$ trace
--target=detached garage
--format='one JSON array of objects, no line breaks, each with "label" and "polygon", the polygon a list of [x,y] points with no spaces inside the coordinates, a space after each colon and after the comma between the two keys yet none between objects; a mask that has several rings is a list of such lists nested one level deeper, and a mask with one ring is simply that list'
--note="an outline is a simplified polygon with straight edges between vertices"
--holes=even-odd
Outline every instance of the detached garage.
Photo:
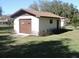
[{"label": "detached garage", "polygon": [[25,9],[27,10],[24,9],[22,9],[16,12],[12,15],[11,16],[13,19],[14,17],[14,30],[16,34],[21,35],[36,35],[37,36],[49,33],[50,31],[51,33],[51,30],[55,29],[59,30],[58,29],[64,28],[65,24],[65,18],[63,17],[61,17],[52,13],[48,12],[42,12],[30,9]]}]

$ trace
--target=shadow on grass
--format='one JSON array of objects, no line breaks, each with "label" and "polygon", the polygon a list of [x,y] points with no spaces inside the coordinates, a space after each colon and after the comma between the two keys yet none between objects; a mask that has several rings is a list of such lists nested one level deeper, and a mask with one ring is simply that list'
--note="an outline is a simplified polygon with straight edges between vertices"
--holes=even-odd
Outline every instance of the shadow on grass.
[{"label": "shadow on grass", "polygon": [[7,35],[1,35],[0,37],[0,41],[7,40],[11,40],[13,38],[11,36]]},{"label": "shadow on grass", "polygon": [[53,31],[52,29],[52,34],[60,34],[70,31],[72,31],[72,29],[54,29]]},{"label": "shadow on grass", "polygon": [[[12,37],[8,35],[4,35],[2,36],[1,34],[0,39],[0,54],[1,54],[5,52],[6,49],[7,51],[8,47],[9,49],[8,44],[15,42],[16,41],[12,40]],[[4,54],[4,55],[5,55],[6,54]],[[1,56],[2,55],[0,55],[0,56]]]},{"label": "shadow on grass", "polygon": [[[48,41],[39,43],[35,43],[35,41],[33,41],[28,44],[19,45],[13,46],[12,45],[6,46],[5,42],[2,47],[0,47],[1,48],[0,51],[0,57],[5,58],[5,57],[8,58],[25,58],[23,57],[30,58],[34,58],[32,57],[37,58],[37,57],[40,58],[61,58],[59,57],[63,58],[67,57],[65,58],[70,57],[78,57],[79,53],[75,52],[70,52],[69,47],[68,49],[68,45],[64,45],[63,43],[64,39],[63,41],[61,40],[57,41]],[[65,39],[65,41],[71,41],[67,39],[68,40]]]},{"label": "shadow on grass", "polygon": [[13,42],[15,41],[11,39],[14,38],[8,35],[3,35],[1,36],[0,37],[0,46],[3,45],[8,44]]},{"label": "shadow on grass", "polygon": [[49,32],[41,34],[40,36],[49,36],[54,34],[58,35],[56,34],[61,34],[66,32],[73,31],[72,29],[52,29],[48,30],[48,31]]}]

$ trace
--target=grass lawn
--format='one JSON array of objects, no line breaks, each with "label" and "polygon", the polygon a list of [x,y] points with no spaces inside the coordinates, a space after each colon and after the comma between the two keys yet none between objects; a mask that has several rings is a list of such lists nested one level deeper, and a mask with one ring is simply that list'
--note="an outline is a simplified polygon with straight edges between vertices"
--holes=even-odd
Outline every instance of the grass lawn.
[{"label": "grass lawn", "polygon": [[64,33],[56,35],[53,35],[41,37],[37,37],[33,36],[29,37],[18,37],[15,39],[13,39],[17,41],[11,44],[15,45],[28,44],[30,42],[34,42],[38,43],[46,41],[56,41],[60,40],[63,41],[65,39],[71,39],[67,42],[70,42],[66,44],[70,45],[69,46],[71,50],[79,51],[79,30],[75,30],[71,31]]},{"label": "grass lawn", "polygon": [[70,31],[59,34],[55,34],[47,36],[39,36],[41,37],[31,36],[25,37],[23,36],[11,37],[12,34],[9,35],[11,36],[7,35],[0,35],[0,57],[31,57],[29,58],[34,57],[57,57],[55,58],[60,57],[79,57],[79,30],[72,30],[74,31]]}]

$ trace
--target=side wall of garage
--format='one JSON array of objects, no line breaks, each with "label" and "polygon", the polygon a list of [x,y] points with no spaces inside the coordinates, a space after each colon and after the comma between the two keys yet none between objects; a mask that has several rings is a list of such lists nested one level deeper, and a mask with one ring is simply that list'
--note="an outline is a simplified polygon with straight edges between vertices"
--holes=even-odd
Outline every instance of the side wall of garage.
[{"label": "side wall of garage", "polygon": [[57,29],[57,19],[53,18],[40,18],[39,23],[39,29],[40,35],[47,33],[51,30],[56,29]]}]

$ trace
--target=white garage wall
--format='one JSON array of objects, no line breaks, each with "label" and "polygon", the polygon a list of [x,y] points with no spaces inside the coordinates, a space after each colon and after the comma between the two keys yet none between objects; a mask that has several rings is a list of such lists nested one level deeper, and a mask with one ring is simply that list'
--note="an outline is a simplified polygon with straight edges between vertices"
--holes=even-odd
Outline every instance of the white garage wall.
[{"label": "white garage wall", "polygon": [[64,28],[65,26],[65,19],[62,19],[61,17],[61,23],[60,21],[61,28]]},{"label": "white garage wall", "polygon": [[39,19],[33,16],[23,16],[25,15],[17,17],[14,21],[14,29],[15,33],[23,35],[30,35],[26,33],[20,33],[19,26],[19,19],[31,19],[31,34],[33,35],[37,35],[38,37],[39,27]]},{"label": "white garage wall", "polygon": [[37,35],[38,37],[39,33],[39,18],[33,17],[32,18],[32,35]]},{"label": "white garage wall", "polygon": [[[40,18],[39,23],[39,31],[40,33],[45,32],[46,32],[50,29],[56,29],[57,27],[57,20],[53,18]],[[51,23],[50,25],[50,19],[54,20],[53,21],[52,25]]]},{"label": "white garage wall", "polygon": [[17,33],[18,35],[19,31],[19,19],[17,18],[15,19],[14,20],[14,29],[15,33]]}]

